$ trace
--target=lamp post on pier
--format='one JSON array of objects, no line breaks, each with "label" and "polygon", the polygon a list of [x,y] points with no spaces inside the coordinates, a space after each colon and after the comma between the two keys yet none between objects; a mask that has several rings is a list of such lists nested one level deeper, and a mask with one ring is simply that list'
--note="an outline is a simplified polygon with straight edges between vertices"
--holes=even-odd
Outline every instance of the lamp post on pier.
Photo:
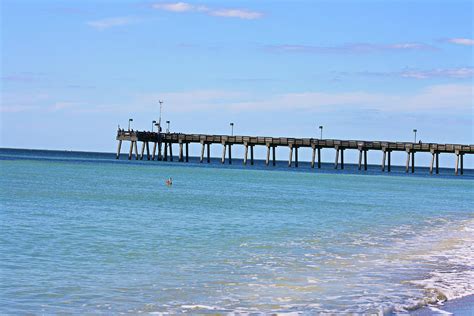
[{"label": "lamp post on pier", "polygon": [[159,118],[158,125],[159,123],[158,132],[161,132],[161,125],[162,111],[162,107],[163,101],[161,100],[159,100],[159,106],[160,104],[159,113]]},{"label": "lamp post on pier", "polygon": [[323,126],[319,126],[320,132],[320,139],[322,139],[323,130]]},{"label": "lamp post on pier", "polygon": [[233,131],[234,123],[232,122],[230,123],[231,131],[231,136],[233,136]]},{"label": "lamp post on pier", "polygon": [[132,118],[129,118],[128,125],[128,131],[130,131],[131,123],[133,120]]},{"label": "lamp post on pier", "polygon": [[417,135],[417,129],[413,129],[414,135],[414,143],[416,143]]}]

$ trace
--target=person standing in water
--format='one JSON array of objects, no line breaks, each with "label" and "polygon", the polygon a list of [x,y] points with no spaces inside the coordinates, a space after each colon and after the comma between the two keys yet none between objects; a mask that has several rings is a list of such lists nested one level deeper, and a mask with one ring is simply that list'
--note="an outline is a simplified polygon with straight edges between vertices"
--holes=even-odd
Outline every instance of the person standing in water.
[{"label": "person standing in water", "polygon": [[166,184],[167,186],[171,186],[172,184],[172,179],[170,176],[169,179],[166,180]]}]

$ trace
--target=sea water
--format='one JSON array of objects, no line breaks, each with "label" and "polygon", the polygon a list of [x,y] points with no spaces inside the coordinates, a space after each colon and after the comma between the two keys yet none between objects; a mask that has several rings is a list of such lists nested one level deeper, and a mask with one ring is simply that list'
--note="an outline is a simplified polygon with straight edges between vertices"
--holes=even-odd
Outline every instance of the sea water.
[{"label": "sea water", "polygon": [[[402,313],[427,304],[474,294],[474,183],[472,173],[469,169],[463,177],[454,177],[451,170],[441,170],[441,176],[427,176],[427,171],[406,176],[402,168],[393,168],[392,175],[382,174],[379,166],[370,166],[367,172],[357,171],[357,167],[346,165],[345,171],[335,171],[328,165],[313,170],[304,164],[290,169],[283,162],[271,169],[258,160],[255,166],[243,166],[240,160],[224,167],[214,160],[211,164],[168,162],[115,160],[113,154],[31,151],[0,149],[0,312],[9,314],[40,313],[52,314],[65,313],[198,313],[238,314],[265,313]],[[174,179],[170,188],[163,183],[169,176]]]}]

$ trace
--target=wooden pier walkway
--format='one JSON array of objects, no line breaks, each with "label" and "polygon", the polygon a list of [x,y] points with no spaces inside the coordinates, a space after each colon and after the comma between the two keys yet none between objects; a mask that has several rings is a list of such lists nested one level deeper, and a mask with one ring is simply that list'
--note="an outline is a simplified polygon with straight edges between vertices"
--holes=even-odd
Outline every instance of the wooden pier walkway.
[{"label": "wooden pier walkway", "polygon": [[[222,153],[221,162],[225,163],[227,153],[227,163],[232,164],[232,145],[242,145],[245,149],[243,163],[247,165],[250,150],[250,164],[254,165],[254,146],[266,146],[266,166],[271,163],[274,167],[276,163],[276,147],[283,146],[289,149],[288,165],[298,167],[298,148],[310,148],[312,151],[311,168],[317,167],[321,169],[321,149],[335,149],[334,169],[344,169],[344,150],[359,150],[358,168],[367,170],[367,152],[377,150],[382,152],[381,172],[391,171],[391,152],[395,151],[406,152],[407,156],[406,165],[406,172],[415,172],[415,152],[428,152],[432,154],[430,166],[430,174],[439,173],[439,154],[443,153],[456,154],[456,159],[454,171],[456,175],[464,173],[464,165],[463,158],[464,154],[474,154],[474,145],[423,143],[376,141],[344,140],[305,138],[267,137],[215,135],[170,133],[162,133],[142,131],[129,131],[121,129],[117,133],[118,147],[116,159],[120,157],[122,142],[126,141],[130,142],[128,159],[131,159],[135,151],[135,159],[143,159],[146,149],[146,159],[151,160],[173,161],[173,144],[177,144],[179,148],[178,160],[189,162],[189,143],[196,143],[201,145],[200,163],[204,162],[206,152],[206,161],[210,164],[210,145],[214,144],[222,146]],[[138,152],[138,141],[142,143],[140,156]],[[151,151],[149,145],[153,146]]]}]

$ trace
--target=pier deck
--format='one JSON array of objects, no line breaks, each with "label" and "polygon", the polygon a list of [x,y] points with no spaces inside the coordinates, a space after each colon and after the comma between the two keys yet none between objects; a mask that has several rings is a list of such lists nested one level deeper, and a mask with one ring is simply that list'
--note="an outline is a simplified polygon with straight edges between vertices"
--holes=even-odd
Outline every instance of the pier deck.
[{"label": "pier deck", "polygon": [[[317,155],[317,167],[321,169],[321,149],[336,149],[334,167],[344,169],[344,149],[359,150],[359,158],[358,165],[359,169],[367,170],[367,152],[376,150],[384,152],[381,164],[381,171],[391,171],[391,151],[407,152],[406,172],[415,172],[415,152],[428,152],[432,154],[432,158],[430,166],[430,173],[439,173],[439,154],[448,153],[456,155],[455,174],[464,174],[463,154],[474,154],[474,145],[426,143],[375,141],[302,138],[247,136],[213,135],[173,133],[162,133],[143,131],[129,131],[121,129],[117,133],[118,146],[117,157],[119,159],[122,141],[130,141],[129,159],[132,159],[132,155],[135,150],[135,159],[143,159],[146,150],[146,156],[148,160],[173,160],[173,144],[179,144],[179,161],[189,161],[189,143],[202,144],[200,162],[204,161],[204,153],[207,152],[207,162],[210,163],[210,148],[212,144],[222,145],[222,155],[221,162],[225,163],[227,153],[228,164],[232,164],[232,145],[241,145],[245,146],[244,164],[247,164],[248,153],[250,148],[250,164],[254,163],[254,146],[263,146],[267,147],[266,164],[270,165],[270,153],[272,153],[272,165],[275,165],[276,158],[275,149],[280,146],[289,148],[288,166],[292,167],[294,158],[294,166],[298,168],[298,148],[312,148],[312,154],[311,167],[314,168]],[[142,142],[141,153],[139,156],[137,142]],[[154,146],[150,152],[150,142]],[[158,157],[155,156],[158,148]]]}]

